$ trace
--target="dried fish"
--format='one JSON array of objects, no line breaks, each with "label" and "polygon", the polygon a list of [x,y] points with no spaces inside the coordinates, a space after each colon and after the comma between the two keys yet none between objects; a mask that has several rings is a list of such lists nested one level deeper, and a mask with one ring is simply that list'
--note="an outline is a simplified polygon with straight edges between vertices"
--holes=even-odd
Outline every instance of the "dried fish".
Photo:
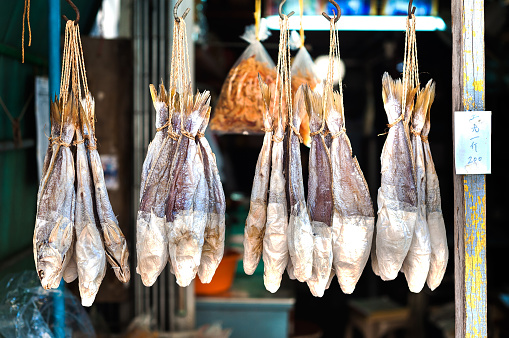
[{"label": "dried fish", "polygon": [[327,124],[331,137],[330,155],[331,155],[334,204],[333,221],[333,268],[343,292],[348,294],[352,293],[362,273],[370,254],[374,223],[374,211],[366,180],[356,159],[352,154],[352,148],[345,129],[345,121],[342,100],[339,93],[333,93],[329,90],[327,97]]},{"label": "dried fish", "polygon": [[279,289],[283,273],[287,265],[289,256],[288,251],[287,237],[288,219],[286,196],[283,158],[284,152],[284,126],[280,117],[277,121],[277,128],[273,135],[272,150],[272,164],[270,176],[270,185],[267,208],[267,218],[263,240],[264,283],[267,290],[273,293]]},{"label": "dried fish", "polygon": [[72,98],[65,102],[61,98],[51,102],[51,116],[52,126],[61,126],[58,132],[52,127],[52,153],[46,172],[39,185],[37,212],[33,241],[34,258],[36,269],[42,285],[46,289],[57,288],[63,276],[64,271],[73,254],[72,249],[74,230],[75,191],[74,184],[75,174],[73,157],[69,147],[75,132],[74,122],[77,117],[77,102]]},{"label": "dried fish", "polygon": [[207,127],[210,115],[210,109],[197,135],[198,144],[201,155],[204,168],[205,179],[207,183],[207,189],[209,193],[207,220],[205,228],[204,242],[202,250],[200,266],[197,272],[202,283],[209,283],[211,280],[223,256],[224,251],[225,229],[225,216],[226,206],[225,197],[214,154],[204,134]]},{"label": "dried fish", "polygon": [[[106,255],[100,231],[97,227],[94,213],[93,186],[88,157],[81,130],[78,125],[76,129],[76,149],[77,192],[75,218],[76,244],[75,245],[75,257],[77,265],[77,273],[79,277],[79,289],[83,306],[91,306],[95,298],[106,272]],[[88,120],[82,111],[81,118],[82,124],[88,124]]]},{"label": "dried fish", "polygon": [[429,102],[430,88],[432,81],[431,79],[426,86],[417,96],[412,117],[411,135],[410,136],[415,166],[417,199],[417,217],[413,236],[409,250],[402,266],[401,270],[405,275],[410,291],[416,293],[420,292],[425,284],[429,269],[431,249],[430,242],[430,234],[426,218],[426,180],[423,144],[421,138],[421,132],[425,122]]},{"label": "dried fish", "polygon": [[313,295],[318,297],[322,297],[330,276],[333,261],[332,242],[332,215],[334,207],[332,188],[332,172],[330,154],[325,142],[324,136],[325,124],[324,120],[326,118],[321,95],[314,93],[308,87],[306,98],[310,123],[311,146],[309,156],[308,201],[308,205],[314,237],[312,275],[307,281],[308,286]]},{"label": "dried fish", "polygon": [[267,201],[271,161],[272,137],[272,119],[269,111],[270,107],[271,95],[268,85],[259,77],[259,85],[264,104],[263,119],[265,134],[262,147],[257,161],[251,194],[250,203],[250,209],[246,221],[244,233],[244,246],[243,265],[245,273],[249,275],[253,274],[258,264],[262,254],[263,242],[267,218]]},{"label": "dried fish", "polygon": [[74,234],[73,239],[73,241],[70,248],[69,248],[68,252],[71,256],[65,268],[62,276],[64,280],[67,284],[72,282],[78,278],[78,269],[76,259],[75,246],[76,238]]},{"label": "dried fish", "polygon": [[310,278],[312,273],[313,255],[313,248],[314,238],[305,198],[303,182],[299,134],[296,133],[301,125],[301,117],[304,113],[307,117],[307,112],[305,103],[306,87],[306,83],[297,90],[295,97],[295,106],[293,112],[293,127],[289,128],[288,147],[288,179],[290,214],[288,226],[288,248],[290,256],[288,271],[291,276],[302,282],[304,282]]},{"label": "dried fish", "polygon": [[424,151],[424,159],[426,170],[426,218],[430,234],[431,250],[430,267],[427,278],[427,284],[431,290],[436,289],[440,284],[446,271],[449,255],[445,225],[441,205],[441,201],[439,181],[435,168],[428,139],[430,128],[430,109],[435,96],[435,85],[430,86],[430,97],[428,107],[428,111],[425,123],[421,133]]},{"label": "dried fish", "polygon": [[378,191],[378,216],[376,226],[376,258],[378,265],[378,271],[382,280],[391,280],[396,278],[409,249],[413,236],[417,215],[417,203],[416,184],[414,163],[410,141],[408,125],[413,106],[416,89],[407,89],[406,108],[402,110],[401,103],[404,90],[401,80],[393,80],[388,73],[384,73],[382,81],[382,91],[385,110],[391,124],[388,133],[381,155],[381,185]]},{"label": "dried fish", "polygon": [[121,282],[126,283],[130,280],[130,271],[128,258],[129,254],[126,240],[118,224],[118,220],[112,209],[105,183],[103,169],[97,147],[94,122],[95,114],[95,103],[93,98],[90,93],[87,93],[87,98],[83,100],[82,104],[89,117],[90,127],[84,124],[82,130],[88,150],[89,164],[92,172],[95,197],[95,205],[97,214],[100,224],[105,250],[106,257],[109,263],[112,267],[117,277]]},{"label": "dried fish", "polygon": [[[150,87],[157,118],[157,131],[153,141],[149,147],[144,164],[146,170],[144,187],[140,195],[140,204],[137,217],[137,239],[136,243],[137,249],[137,273],[141,275],[142,282],[146,286],[152,286],[163,270],[169,258],[168,245],[168,230],[165,213],[167,200],[169,193],[171,174],[171,163],[175,154],[178,137],[172,130],[175,125],[180,129],[180,117],[169,113],[169,108],[173,113],[173,107],[167,105],[174,100],[169,98],[163,85],[161,85],[159,96],[156,92],[154,86]],[[172,122],[168,127],[168,121]]]},{"label": "dried fish", "polygon": [[184,121],[176,147],[176,152],[171,165],[171,170],[174,174],[170,182],[170,188],[166,208],[166,212],[169,234],[169,254],[178,284],[183,287],[190,284],[198,271],[203,243],[208,207],[207,202],[208,194],[203,165],[195,138],[198,131],[209,108],[211,94],[207,91],[192,96],[190,86],[182,98],[183,102],[183,111],[181,117]]},{"label": "dried fish", "polygon": [[[156,112],[156,132],[153,140],[149,143],[146,156],[142,168],[140,190],[142,192],[145,188],[146,179],[151,169],[155,159],[157,159],[161,146],[167,134],[169,113],[168,110],[168,99],[166,91],[163,84],[160,85],[159,96],[154,85],[150,84],[149,86],[153,104]],[[141,201],[142,194],[140,194],[140,199]]]}]

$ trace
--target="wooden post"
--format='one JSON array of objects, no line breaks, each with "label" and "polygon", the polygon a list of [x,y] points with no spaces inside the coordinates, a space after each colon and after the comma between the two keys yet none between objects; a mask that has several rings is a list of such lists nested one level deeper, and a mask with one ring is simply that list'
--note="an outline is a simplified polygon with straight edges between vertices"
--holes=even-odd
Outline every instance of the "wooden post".
[{"label": "wooden post", "polygon": [[[487,337],[487,295],[486,272],[486,186],[485,175],[456,175],[453,168],[454,182],[454,224],[455,304],[456,317],[455,322],[455,337]],[[485,111],[485,99],[484,28],[484,0],[451,0],[452,28],[453,41],[452,62],[453,120],[455,111]]]}]

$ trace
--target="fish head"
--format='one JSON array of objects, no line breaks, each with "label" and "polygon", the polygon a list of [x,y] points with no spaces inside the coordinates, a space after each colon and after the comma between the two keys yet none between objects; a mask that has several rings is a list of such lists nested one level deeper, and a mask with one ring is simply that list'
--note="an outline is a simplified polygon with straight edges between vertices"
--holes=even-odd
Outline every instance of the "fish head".
[{"label": "fish head", "polygon": [[45,289],[53,289],[58,287],[62,278],[63,269],[62,264],[63,260],[61,256],[58,251],[51,247],[47,245],[41,245],[38,251],[37,265],[37,273],[41,282],[42,287]]}]

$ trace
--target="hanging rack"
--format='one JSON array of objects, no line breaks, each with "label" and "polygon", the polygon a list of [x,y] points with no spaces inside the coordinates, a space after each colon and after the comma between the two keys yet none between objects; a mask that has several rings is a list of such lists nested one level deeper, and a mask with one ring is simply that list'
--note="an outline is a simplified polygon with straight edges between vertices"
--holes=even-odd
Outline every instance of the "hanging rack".
[{"label": "hanging rack", "polygon": [[[279,6],[278,12],[281,19],[284,19],[284,16],[282,12],[282,7],[286,1],[287,0],[282,0]],[[287,15],[288,18],[292,16],[295,12],[293,11],[291,12]]]},{"label": "hanging rack", "polygon": [[[180,5],[181,4],[183,0],[178,0],[174,7],[174,11],[173,12],[175,21],[178,22],[180,22],[180,17],[178,17],[177,10]],[[188,7],[183,14],[182,17],[182,19],[185,19],[190,10]]]},{"label": "hanging rack", "polygon": [[[334,19],[334,23],[337,23],[341,15],[341,9],[337,3],[333,0],[329,0],[329,3],[331,3],[336,7],[337,13],[336,17]],[[329,21],[331,21],[331,19],[329,15],[325,12],[322,12],[322,15]],[[411,1],[413,0],[409,0]]]},{"label": "hanging rack", "polygon": [[[76,5],[70,0],[66,0],[68,4],[72,7],[76,14],[76,19],[73,21],[77,24],[79,23],[80,15],[80,13]],[[62,15],[62,18],[67,21],[70,20],[64,15]]]}]

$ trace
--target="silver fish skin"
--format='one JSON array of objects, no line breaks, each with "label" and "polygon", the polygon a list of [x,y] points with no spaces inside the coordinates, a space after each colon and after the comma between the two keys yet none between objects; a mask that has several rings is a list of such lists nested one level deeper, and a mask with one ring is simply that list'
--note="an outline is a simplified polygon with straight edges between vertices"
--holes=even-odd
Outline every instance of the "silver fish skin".
[{"label": "silver fish skin", "polygon": [[[164,137],[159,145],[159,149],[153,148],[156,153],[152,154],[151,165],[146,177],[146,183],[140,195],[140,205],[137,218],[136,236],[137,258],[137,265],[136,270],[145,286],[152,286],[166,265],[169,258],[168,245],[168,231],[165,213],[166,201],[168,197],[171,175],[171,164],[175,151],[177,141],[172,129],[176,127],[180,128],[180,118],[176,115],[172,117],[171,128],[165,128]],[[161,123],[164,121],[162,115],[166,114],[166,121],[168,118],[168,107],[163,105],[160,115]],[[162,87],[160,96],[165,97],[164,87]]]},{"label": "silver fish skin", "polygon": [[353,292],[370,255],[374,224],[374,210],[366,181],[357,160],[354,156],[350,142],[346,132],[344,113],[341,97],[339,93],[329,91],[327,105],[328,109],[327,124],[332,138],[330,149],[333,178],[333,186],[334,208],[332,225],[333,229],[333,269],[343,292],[349,295]]},{"label": "silver fish skin", "polygon": [[205,232],[208,194],[203,165],[195,139],[197,133],[209,108],[210,96],[208,91],[194,95],[189,91],[184,96],[184,129],[188,136],[181,133],[177,146],[171,169],[174,174],[171,180],[169,197],[167,203],[166,216],[169,223],[169,254],[178,284],[183,287],[188,286],[195,277],[199,267]]},{"label": "silver fish skin", "polygon": [[332,218],[334,207],[332,188],[332,170],[329,150],[325,142],[324,134],[325,128],[319,134],[313,134],[320,131],[325,114],[321,96],[308,90],[306,97],[310,120],[311,146],[309,154],[309,166],[308,195],[307,204],[309,209],[312,229],[314,235],[312,276],[307,280],[307,284],[311,292],[315,297],[322,297],[329,280],[331,272],[333,260],[332,241]]},{"label": "silver fish skin", "polygon": [[430,109],[435,96],[435,82],[430,86],[430,98],[426,120],[421,134],[423,139],[424,158],[426,175],[426,217],[430,234],[431,248],[430,267],[427,278],[427,284],[432,291],[440,285],[446,270],[449,256],[449,251],[447,241],[447,237],[444,219],[441,206],[441,201],[439,181],[435,168],[428,139],[430,128]]},{"label": "silver fish skin", "polygon": [[285,184],[283,155],[284,157],[284,128],[281,120],[278,120],[277,128],[274,134],[272,145],[272,166],[270,176],[270,184],[267,208],[267,218],[263,240],[264,283],[265,287],[269,292],[274,293],[279,289],[283,274],[288,263],[289,256],[287,238],[288,219]]},{"label": "silver fish skin", "polygon": [[402,111],[401,102],[403,91],[403,85],[401,80],[392,80],[388,73],[384,73],[382,81],[382,92],[384,103],[384,107],[390,123],[395,123],[403,112],[405,117],[390,128],[381,154],[381,185],[378,191],[377,201],[378,207],[378,216],[376,224],[376,259],[378,263],[377,269],[382,280],[392,280],[396,278],[410,247],[417,217],[417,200],[414,161],[410,141],[408,125],[413,107],[416,89],[407,89],[406,110]]},{"label": "silver fish skin", "polygon": [[198,275],[202,283],[210,283],[218,266],[222,259],[224,252],[225,230],[225,219],[226,205],[224,191],[214,155],[208,141],[204,135],[207,127],[210,116],[210,110],[206,118],[202,124],[200,132],[201,134],[198,138],[198,145],[201,154],[205,172],[205,178],[209,195],[207,220],[205,228],[204,241]]},{"label": "silver fish skin", "polygon": [[76,118],[77,113],[76,102],[72,99],[64,103],[60,100],[51,104],[51,113],[52,121],[60,120],[63,115],[62,132],[52,146],[52,157],[45,174],[39,186],[37,212],[33,240],[34,262],[43,288],[47,289],[58,288],[65,269],[72,256],[72,246],[74,234],[74,221],[75,193],[74,182],[75,176],[73,156],[69,147],[74,135],[75,127],[73,122]]},{"label": "silver fish skin", "polygon": [[75,221],[76,240],[75,247],[75,257],[77,268],[77,272],[79,279],[79,288],[81,300],[83,306],[91,306],[93,303],[106,272],[106,256],[102,238],[99,230],[97,226],[94,214],[93,187],[91,173],[86,149],[80,128],[76,128],[76,132],[77,150],[76,148],[77,196],[76,200]]},{"label": "silver fish skin", "polygon": [[259,83],[264,105],[264,110],[263,114],[265,134],[257,162],[253,182],[250,199],[250,209],[246,221],[244,232],[244,244],[243,267],[246,274],[252,275],[257,267],[263,251],[263,240],[267,217],[267,202],[270,172],[271,160],[272,138],[273,134],[272,129],[272,119],[269,112],[270,106],[271,96],[269,88],[259,76]]},{"label": "silver fish skin", "polygon": [[[300,141],[298,135],[290,128],[290,136],[288,140],[289,149],[288,174],[289,198],[290,212],[288,228],[288,246],[290,258],[289,263],[290,268],[288,270],[291,276],[302,282],[306,281],[311,277],[313,261],[313,246],[314,240],[311,222],[305,199],[302,170],[300,146]],[[293,113],[293,125],[298,132],[301,122],[301,115],[307,114],[304,95],[306,94],[307,85],[301,85],[298,89],[295,95],[295,101]]]},{"label": "silver fish skin", "polygon": [[[103,170],[99,153],[98,154],[93,123],[90,127],[83,125],[83,135],[87,140],[89,164],[92,173],[95,196],[95,205],[99,221],[107,259],[119,281],[126,283],[130,280],[129,254],[126,240],[118,224],[117,218],[112,209],[105,183]],[[90,113],[92,117],[95,116],[95,103],[90,93],[88,93],[88,100],[83,100],[83,105],[86,111]]]},{"label": "silver fish skin", "polygon": [[[166,126],[169,118],[169,113],[167,101],[167,94],[163,84],[160,85],[160,94],[158,95],[154,85],[150,84],[150,89],[153,105],[156,112],[156,132],[153,139],[148,146],[146,156],[142,168],[140,190],[141,192],[145,189],[146,179],[152,167],[154,160],[158,158],[162,143],[166,136],[168,127]],[[140,192],[140,201],[143,195]]]},{"label": "silver fish skin", "polygon": [[422,91],[417,96],[412,117],[412,131],[410,136],[415,164],[417,200],[417,219],[413,236],[410,247],[401,269],[404,274],[411,292],[418,293],[422,290],[427,278],[430,265],[431,246],[430,241],[430,234],[426,218],[426,179],[423,143],[421,139],[421,132],[424,125],[428,108],[430,89],[433,80],[430,80]]}]

